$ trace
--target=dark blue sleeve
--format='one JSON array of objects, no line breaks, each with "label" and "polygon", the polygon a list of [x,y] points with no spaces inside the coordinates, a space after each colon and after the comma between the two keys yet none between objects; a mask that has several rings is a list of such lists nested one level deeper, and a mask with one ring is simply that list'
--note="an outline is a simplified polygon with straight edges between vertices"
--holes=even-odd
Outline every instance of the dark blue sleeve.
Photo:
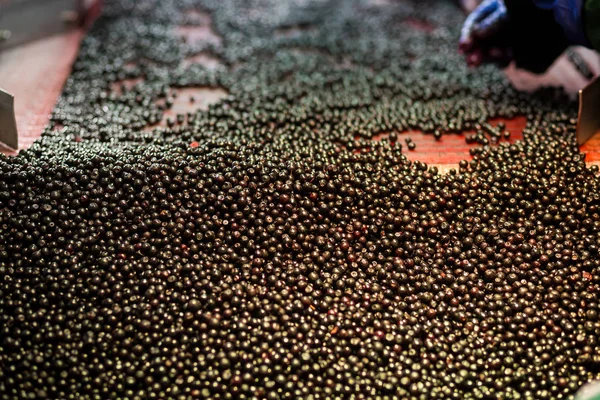
[{"label": "dark blue sleeve", "polygon": [[533,3],[539,8],[546,9],[546,10],[550,9],[554,9],[555,3],[557,3],[557,0],[533,0]]},{"label": "dark blue sleeve", "polygon": [[583,19],[583,6],[584,0],[533,0],[536,6],[540,8],[553,11],[556,22],[562,27],[567,37],[571,43],[585,46],[592,47],[585,34]]}]

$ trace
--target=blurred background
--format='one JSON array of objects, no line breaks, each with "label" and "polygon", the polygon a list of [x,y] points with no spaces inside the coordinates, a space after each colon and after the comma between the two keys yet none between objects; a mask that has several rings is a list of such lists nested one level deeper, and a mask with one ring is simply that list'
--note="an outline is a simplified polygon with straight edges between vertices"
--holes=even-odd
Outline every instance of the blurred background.
[{"label": "blurred background", "polygon": [[[72,64],[78,52],[80,43],[87,30],[102,11],[102,0],[0,0],[0,89],[14,96],[14,111],[20,139],[20,148],[27,148],[41,133],[54,106],[64,84],[70,73]],[[600,58],[596,52],[580,47],[570,47],[543,75],[536,75],[526,71],[517,69],[511,64],[505,70],[506,75],[517,89],[531,91],[544,86],[561,86],[574,97],[579,89],[583,88],[592,79],[600,74]],[[468,15],[480,2],[476,0],[451,0]]]}]

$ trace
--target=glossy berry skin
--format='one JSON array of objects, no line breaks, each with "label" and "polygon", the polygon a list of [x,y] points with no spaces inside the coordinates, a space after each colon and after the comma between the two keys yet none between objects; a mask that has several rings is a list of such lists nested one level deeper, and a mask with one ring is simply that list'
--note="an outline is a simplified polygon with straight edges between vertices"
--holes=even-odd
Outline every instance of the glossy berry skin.
[{"label": "glossy berry skin", "polygon": [[[587,167],[574,139],[575,104],[552,89],[533,94],[517,93],[495,69],[468,70],[453,45],[463,16],[448,2],[296,1],[292,2],[174,1],[151,2],[107,1],[105,14],[89,32],[44,136],[29,149],[12,158],[0,156],[0,399],[420,399],[569,399],[582,384],[598,377],[600,185],[597,167]],[[467,132],[471,155],[447,173],[404,156],[420,130],[443,147],[444,136]],[[179,88],[221,87],[229,96],[203,110],[204,97],[196,96],[194,113],[181,113],[179,103],[192,104]],[[180,24],[210,25],[222,40],[206,43],[177,37]],[[487,121],[527,116],[523,140],[509,143],[504,126]],[[187,64],[200,53],[220,61],[216,69]],[[144,80],[131,88],[124,83],[139,77]]]}]

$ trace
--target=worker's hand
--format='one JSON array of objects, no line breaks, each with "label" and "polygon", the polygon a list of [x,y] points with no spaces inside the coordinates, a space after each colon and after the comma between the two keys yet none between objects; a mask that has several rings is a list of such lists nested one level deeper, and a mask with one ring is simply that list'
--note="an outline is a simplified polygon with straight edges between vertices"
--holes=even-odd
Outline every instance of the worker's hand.
[{"label": "worker's hand", "polygon": [[512,57],[511,50],[508,44],[509,19],[507,10],[503,0],[485,0],[469,15],[464,24],[461,33],[459,45],[459,49],[466,57],[468,65],[475,66],[485,62],[490,62],[505,66],[511,61]]},{"label": "worker's hand", "polygon": [[517,0],[485,0],[467,18],[462,29],[459,45],[459,49],[466,57],[468,65],[475,66],[485,63],[493,63],[505,68],[513,60],[517,68],[524,69],[537,74],[543,73],[566,48],[569,44],[562,27],[555,21],[554,10],[538,8],[535,1]]}]

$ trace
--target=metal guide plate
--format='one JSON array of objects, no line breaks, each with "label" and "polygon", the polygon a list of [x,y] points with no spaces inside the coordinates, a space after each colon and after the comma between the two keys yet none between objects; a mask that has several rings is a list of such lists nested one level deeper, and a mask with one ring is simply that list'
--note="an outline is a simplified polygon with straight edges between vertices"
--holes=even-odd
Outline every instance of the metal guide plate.
[{"label": "metal guide plate", "polygon": [[1,142],[10,148],[16,150],[18,149],[18,135],[14,109],[14,96],[0,89],[0,142]]},{"label": "metal guide plate", "polygon": [[581,146],[583,144],[597,133],[600,132],[600,78],[597,78],[579,92],[579,110],[577,128],[576,132],[578,142]]}]

